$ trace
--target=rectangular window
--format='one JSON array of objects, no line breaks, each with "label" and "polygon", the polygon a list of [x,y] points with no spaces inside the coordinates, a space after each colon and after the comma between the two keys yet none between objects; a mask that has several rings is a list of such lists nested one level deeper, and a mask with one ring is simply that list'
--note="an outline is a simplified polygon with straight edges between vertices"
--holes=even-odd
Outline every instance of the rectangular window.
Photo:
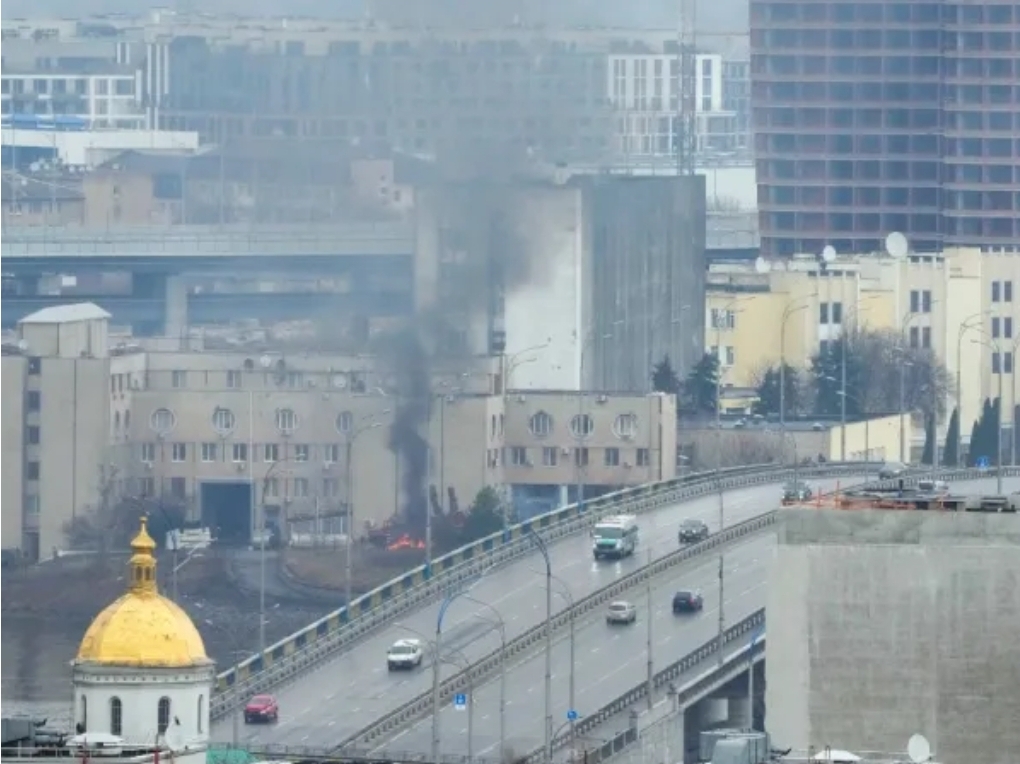
[{"label": "rectangular window", "polygon": [[155,479],[152,477],[143,477],[140,482],[140,491],[142,496],[151,497],[155,495]]},{"label": "rectangular window", "polygon": [[37,426],[29,426],[26,430],[26,439],[29,445],[36,445],[40,443],[40,428]]},{"label": "rectangular window", "polygon": [[41,394],[37,391],[29,391],[26,396],[26,407],[28,411],[33,412],[39,411],[41,406]]},{"label": "rectangular window", "polygon": [[264,444],[264,462],[269,463],[273,463],[279,461],[279,449],[278,444]]},{"label": "rectangular window", "polygon": [[554,447],[543,447],[542,452],[543,466],[552,467],[557,466],[558,460],[558,450]]},{"label": "rectangular window", "polygon": [[618,448],[612,447],[610,448],[606,448],[604,452],[604,465],[608,467],[617,467],[620,463],[620,452]]},{"label": "rectangular window", "polygon": [[327,444],[324,448],[324,462],[328,464],[333,464],[339,462],[340,444]]},{"label": "rectangular window", "polygon": [[920,310],[920,290],[910,290],[910,313],[918,313]]},{"label": "rectangular window", "polygon": [[38,357],[33,357],[28,360],[28,375],[39,375],[41,372],[41,359]]},{"label": "rectangular window", "polygon": [[921,308],[923,313],[931,313],[932,307],[932,294],[930,290],[922,290],[922,303]]},{"label": "rectangular window", "polygon": [[993,281],[991,287],[991,298],[992,302],[1000,302],[1001,298],[1001,282],[997,281]]},{"label": "rectangular window", "polygon": [[725,350],[725,354],[723,362],[723,365],[728,366],[733,366],[735,363],[735,348],[732,346],[726,346],[724,350]]},{"label": "rectangular window", "polygon": [[1009,339],[1013,339],[1013,321],[1012,317],[1004,317],[1003,320],[1003,329],[1002,333],[1004,338]]},{"label": "rectangular window", "polygon": [[1013,302],[1013,281],[1003,281],[1003,302]]},{"label": "rectangular window", "polygon": [[309,496],[309,482],[307,478],[295,478],[293,482],[293,487],[294,489],[293,494],[295,498],[303,498]]},{"label": "rectangular window", "polygon": [[931,327],[923,327],[921,335],[921,347],[925,349],[931,349]]},{"label": "rectangular window", "polygon": [[837,325],[842,324],[843,307],[842,302],[833,302],[831,308],[831,323]]},{"label": "rectangular window", "polygon": [[514,466],[527,466],[528,460],[526,447],[515,446],[510,448],[511,458],[511,464]]},{"label": "rectangular window", "polygon": [[217,444],[212,442],[201,443],[201,461],[206,463],[215,462],[217,459]]},{"label": "rectangular window", "polygon": [[26,463],[26,480],[39,480],[40,476],[40,463],[36,461],[30,461]]},{"label": "rectangular window", "polygon": [[35,494],[31,494],[26,496],[25,497],[25,513],[31,515],[35,515],[39,514],[40,508],[39,496]]},{"label": "rectangular window", "polygon": [[826,302],[824,302],[819,304],[819,324],[824,325],[829,324],[829,304]]},{"label": "rectangular window", "polygon": [[172,443],[172,461],[178,463],[186,461],[187,455],[186,443]]},{"label": "rectangular window", "polygon": [[910,327],[909,334],[909,344],[911,348],[919,348],[919,327]]},{"label": "rectangular window", "polygon": [[573,449],[574,453],[574,465],[577,467],[587,467],[589,463],[589,451],[587,447],[578,447]]},{"label": "rectangular window", "polygon": [[294,447],[294,460],[297,462],[305,462],[309,461],[310,455],[310,446],[306,444],[296,444]]},{"label": "rectangular window", "polygon": [[1013,362],[1014,360],[1013,353],[1009,351],[1003,352],[1003,373],[1008,374],[1013,374]]},{"label": "rectangular window", "polygon": [[141,446],[141,451],[140,460],[145,463],[154,463],[156,459],[156,448],[154,443],[143,443]]},{"label": "rectangular window", "polygon": [[339,480],[335,478],[323,478],[323,496],[327,498],[335,498],[339,496]]},{"label": "rectangular window", "polygon": [[247,443],[232,443],[232,461],[236,463],[243,463],[248,461],[248,450]]},{"label": "rectangular window", "polygon": [[238,370],[228,370],[226,380],[228,389],[239,389],[242,385],[242,373]]},{"label": "rectangular window", "polygon": [[646,467],[650,465],[650,453],[648,448],[638,448],[636,452],[636,464],[640,467]]},{"label": "rectangular window", "polygon": [[997,352],[993,352],[991,356],[992,368],[992,374],[998,374],[1002,373],[1001,368],[1001,363],[1000,354]]},{"label": "rectangular window", "polygon": [[182,499],[186,497],[186,479],[182,477],[172,477],[170,480],[169,491],[171,496],[175,498]]},{"label": "rectangular window", "polygon": [[991,323],[991,330],[992,338],[1000,338],[1000,317],[993,317]]},{"label": "rectangular window", "polygon": [[171,375],[172,387],[175,389],[182,389],[186,387],[187,383],[187,375],[186,371],[180,370],[174,370]]}]

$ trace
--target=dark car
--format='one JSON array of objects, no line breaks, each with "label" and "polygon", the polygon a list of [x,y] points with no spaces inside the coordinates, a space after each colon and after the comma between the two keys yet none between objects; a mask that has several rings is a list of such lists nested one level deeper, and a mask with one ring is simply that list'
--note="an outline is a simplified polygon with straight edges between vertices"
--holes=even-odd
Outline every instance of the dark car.
[{"label": "dark car", "polygon": [[784,486],[783,502],[800,502],[810,500],[813,496],[812,489],[806,483],[800,482],[791,482]]},{"label": "dark car", "polygon": [[672,603],[672,610],[674,614],[692,612],[697,612],[703,610],[703,598],[700,593],[689,591],[679,591],[674,595]]},{"label": "dark car", "polygon": [[679,543],[693,543],[701,541],[709,536],[709,529],[706,523],[700,520],[694,519],[687,519],[681,525],[678,534]]},{"label": "dark car", "polygon": [[265,722],[274,722],[278,720],[278,705],[274,696],[267,694],[261,694],[253,697],[246,705],[244,711],[244,719],[246,723]]},{"label": "dark car", "polygon": [[907,470],[906,466],[903,464],[895,462],[888,462],[883,464],[878,473],[879,479],[884,480],[894,479],[904,476]]}]

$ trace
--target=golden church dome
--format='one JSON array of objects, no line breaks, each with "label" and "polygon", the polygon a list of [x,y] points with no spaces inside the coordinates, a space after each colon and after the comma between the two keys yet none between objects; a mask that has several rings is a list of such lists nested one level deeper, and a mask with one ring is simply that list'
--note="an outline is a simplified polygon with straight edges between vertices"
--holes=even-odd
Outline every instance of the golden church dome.
[{"label": "golden church dome", "polygon": [[174,668],[197,666],[209,663],[202,638],[187,614],[173,602],[159,594],[156,583],[155,542],[147,532],[146,521],[143,516],[140,531],[130,544],[133,553],[129,563],[130,574],[128,591],[102,611],[94,620],[83,637],[75,663],[111,666]]}]

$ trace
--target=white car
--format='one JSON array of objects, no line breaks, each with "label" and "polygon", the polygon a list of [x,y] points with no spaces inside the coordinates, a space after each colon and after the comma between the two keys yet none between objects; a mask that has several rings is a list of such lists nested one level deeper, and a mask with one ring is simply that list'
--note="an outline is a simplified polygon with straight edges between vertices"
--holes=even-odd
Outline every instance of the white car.
[{"label": "white car", "polygon": [[423,658],[422,642],[417,639],[400,639],[392,645],[387,654],[388,669],[392,671],[403,669],[411,669],[421,666]]},{"label": "white car", "polygon": [[624,601],[618,601],[610,604],[607,610],[606,617],[607,624],[611,625],[618,624],[633,624],[636,620],[636,608],[632,603]]}]

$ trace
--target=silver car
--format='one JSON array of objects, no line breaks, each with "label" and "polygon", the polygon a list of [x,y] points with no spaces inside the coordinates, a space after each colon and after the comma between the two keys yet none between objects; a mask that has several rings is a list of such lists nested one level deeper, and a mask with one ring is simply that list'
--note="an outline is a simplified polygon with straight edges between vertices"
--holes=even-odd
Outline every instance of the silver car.
[{"label": "silver car", "polygon": [[636,608],[632,603],[624,601],[618,601],[610,604],[606,614],[606,620],[608,625],[623,624],[633,624],[636,620]]},{"label": "silver car", "polygon": [[895,462],[886,462],[880,469],[878,475],[880,480],[885,480],[898,478],[904,476],[907,471],[907,467],[903,464]]}]

